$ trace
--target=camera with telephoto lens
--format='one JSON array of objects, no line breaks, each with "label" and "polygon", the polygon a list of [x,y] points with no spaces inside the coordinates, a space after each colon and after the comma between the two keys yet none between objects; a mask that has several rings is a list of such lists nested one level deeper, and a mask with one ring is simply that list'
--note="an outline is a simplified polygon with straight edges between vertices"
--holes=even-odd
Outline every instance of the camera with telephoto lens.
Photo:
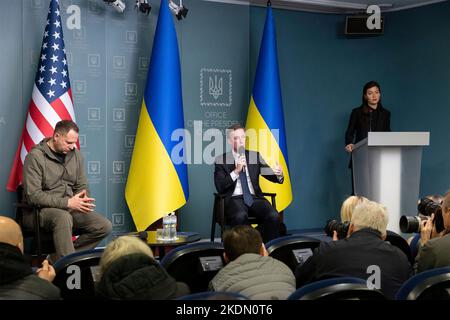
[{"label": "camera with telephoto lens", "polygon": [[339,239],[343,239],[347,237],[348,229],[349,231],[350,222],[346,221],[347,222],[339,222],[335,219],[329,219],[326,224],[324,230],[328,237],[333,237],[333,232],[336,231]]},{"label": "camera with telephoto lens", "polygon": [[421,233],[421,221],[430,219],[431,216],[434,212],[434,221],[436,232],[441,233],[444,229],[444,223],[442,214],[442,210],[440,204],[430,199],[426,198],[422,198],[418,204],[418,208],[419,214],[416,216],[402,216],[399,223],[401,232],[406,233]]}]

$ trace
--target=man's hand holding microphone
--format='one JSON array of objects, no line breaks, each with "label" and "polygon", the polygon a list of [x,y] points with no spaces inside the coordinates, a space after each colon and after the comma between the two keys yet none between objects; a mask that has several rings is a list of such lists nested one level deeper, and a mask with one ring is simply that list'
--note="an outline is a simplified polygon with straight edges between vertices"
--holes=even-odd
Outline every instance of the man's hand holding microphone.
[{"label": "man's hand holding microphone", "polygon": [[245,172],[247,164],[246,162],[245,151],[245,150],[242,146],[238,151],[239,155],[238,160],[237,158],[235,172],[238,176],[239,175],[241,171]]}]

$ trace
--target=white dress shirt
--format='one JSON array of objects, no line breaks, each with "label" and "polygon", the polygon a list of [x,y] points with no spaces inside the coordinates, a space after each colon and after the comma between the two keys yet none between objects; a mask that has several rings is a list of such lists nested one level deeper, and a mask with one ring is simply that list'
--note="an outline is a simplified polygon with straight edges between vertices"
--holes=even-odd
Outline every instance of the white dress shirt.
[{"label": "white dress shirt", "polygon": [[[239,175],[233,170],[230,174],[233,181],[237,181],[236,186],[232,195],[232,196],[236,196],[243,195],[242,187],[241,182],[239,178]],[[249,175],[248,168],[246,165],[245,172],[249,189],[252,195],[256,195]],[[237,153],[233,150],[232,153],[235,160],[236,165],[239,158],[239,154]]]}]

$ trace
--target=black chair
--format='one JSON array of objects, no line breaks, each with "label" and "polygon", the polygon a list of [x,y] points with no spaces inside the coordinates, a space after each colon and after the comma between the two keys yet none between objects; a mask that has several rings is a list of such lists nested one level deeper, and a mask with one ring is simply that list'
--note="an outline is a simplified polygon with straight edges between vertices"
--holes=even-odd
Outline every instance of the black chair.
[{"label": "black chair", "polygon": [[278,238],[270,241],[266,244],[266,248],[270,256],[285,263],[294,273],[296,266],[305,262],[313,253],[314,249],[318,247],[320,243],[320,240],[310,237],[303,236],[298,234]]},{"label": "black chair", "polygon": [[412,266],[414,263],[414,259],[412,255],[410,246],[406,240],[403,237],[396,233],[391,231],[387,230],[386,234],[386,238],[385,241],[387,241],[398,248],[403,252],[404,252],[408,260],[411,264]]},{"label": "black chair", "polygon": [[40,227],[40,221],[39,214],[40,208],[37,206],[33,206],[28,204],[23,201],[23,186],[19,185],[16,192],[18,202],[13,205],[16,208],[15,219],[21,228],[23,235],[25,241],[28,238],[32,238],[31,248],[26,250],[25,253],[37,257],[37,264],[40,264],[44,260],[46,255],[55,252],[52,233],[46,231]]},{"label": "black chair", "polygon": [[249,300],[249,298],[241,294],[234,292],[223,292],[209,291],[205,291],[207,292],[202,292],[186,295],[178,298],[175,300]]},{"label": "black chair", "polygon": [[[215,236],[215,231],[216,223],[220,225],[221,231],[221,239],[226,225],[225,208],[225,194],[214,193],[214,201],[212,221],[210,239],[213,243]],[[276,209],[276,198],[275,200],[276,194],[274,193],[262,193],[266,197],[270,197],[272,206]],[[257,219],[253,217],[248,217],[249,224],[257,224]],[[280,225],[284,226],[282,217],[282,213],[279,213],[280,217]]]},{"label": "black chair", "polygon": [[396,295],[396,300],[450,300],[450,267],[443,267],[424,271],[412,277],[401,286]]},{"label": "black chair", "polygon": [[56,274],[53,284],[60,288],[62,298],[68,300],[91,300],[96,298],[95,289],[95,283],[99,278],[99,262],[103,252],[103,248],[81,251],[65,256],[55,262],[54,267]]},{"label": "black chair", "polygon": [[160,262],[162,266],[166,269],[168,273],[178,281],[186,283],[190,288],[192,293],[207,291],[209,283],[216,274],[225,264],[224,258],[223,257],[224,249],[221,243],[207,242],[198,242],[178,247],[170,251]]},{"label": "black chair", "polygon": [[288,300],[387,300],[379,290],[368,288],[365,280],[353,277],[339,277],[337,278],[333,278],[317,281],[306,285],[298,289],[288,297]]}]

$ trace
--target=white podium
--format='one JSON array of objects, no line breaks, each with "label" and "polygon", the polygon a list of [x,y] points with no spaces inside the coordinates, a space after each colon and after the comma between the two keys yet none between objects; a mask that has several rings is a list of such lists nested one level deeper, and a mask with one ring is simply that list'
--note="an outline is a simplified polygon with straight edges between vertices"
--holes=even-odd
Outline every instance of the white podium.
[{"label": "white podium", "polygon": [[419,196],[422,150],[423,146],[428,146],[430,137],[429,132],[369,132],[367,138],[355,144],[352,154],[353,175],[354,189],[356,195],[361,195],[386,206],[389,214],[388,230],[400,233],[399,220],[402,215],[411,215],[417,213],[417,203]]}]

